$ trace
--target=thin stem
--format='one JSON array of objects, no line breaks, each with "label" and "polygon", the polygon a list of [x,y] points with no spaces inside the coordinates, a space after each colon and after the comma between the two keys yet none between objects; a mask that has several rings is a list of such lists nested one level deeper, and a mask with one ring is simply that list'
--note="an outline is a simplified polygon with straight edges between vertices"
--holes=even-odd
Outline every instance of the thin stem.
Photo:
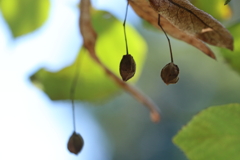
[{"label": "thin stem", "polygon": [[79,63],[77,59],[76,66],[75,75],[73,79],[70,91],[70,97],[72,106],[72,110],[73,124],[74,132],[76,132],[75,116],[75,107],[74,102],[75,96],[74,98],[75,92],[75,88],[77,87],[77,83],[79,74]]},{"label": "thin stem", "polygon": [[165,31],[161,25],[160,22],[160,14],[158,14],[158,24],[164,33],[168,41],[170,52],[171,61],[173,64],[173,57],[171,45],[170,40],[167,35]]},{"label": "thin stem", "polygon": [[124,34],[126,46],[126,53],[128,56],[128,46],[126,32],[126,28],[125,27],[127,16],[128,11],[129,1],[127,1],[126,11],[125,16],[124,23],[123,21]]},{"label": "thin stem", "polygon": [[75,119],[75,112],[74,99],[71,99],[72,105],[72,112],[73,122],[73,126],[74,132],[76,132],[76,128]]}]

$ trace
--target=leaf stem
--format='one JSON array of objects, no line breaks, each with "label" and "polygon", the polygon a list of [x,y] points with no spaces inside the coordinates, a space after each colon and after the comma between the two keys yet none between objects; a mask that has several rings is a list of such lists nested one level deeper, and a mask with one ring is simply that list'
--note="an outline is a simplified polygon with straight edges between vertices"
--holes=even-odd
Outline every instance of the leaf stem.
[{"label": "leaf stem", "polygon": [[126,53],[128,56],[128,46],[126,32],[126,26],[125,28],[127,16],[128,11],[129,1],[127,1],[126,11],[124,20],[123,25],[124,31],[124,35],[126,47]]},{"label": "leaf stem", "polygon": [[158,24],[164,33],[168,41],[170,52],[171,61],[173,64],[173,57],[171,45],[170,39],[168,37],[165,31],[161,25],[160,22],[160,14],[158,14]]}]

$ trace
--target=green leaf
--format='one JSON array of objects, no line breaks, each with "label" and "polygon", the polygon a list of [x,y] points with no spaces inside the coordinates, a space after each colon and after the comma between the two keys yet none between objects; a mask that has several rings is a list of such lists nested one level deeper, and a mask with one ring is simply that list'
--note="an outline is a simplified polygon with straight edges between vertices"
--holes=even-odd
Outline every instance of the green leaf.
[{"label": "green leaf", "polygon": [[190,160],[225,160],[229,159],[234,160],[239,160],[240,146],[240,104],[231,104],[227,105],[210,107],[204,110],[198,114],[174,137],[173,142],[181,148]]},{"label": "green leaf", "polygon": [[[69,99],[69,93],[72,81],[75,75],[76,65],[79,60],[79,76],[75,94],[75,99],[84,101],[97,102],[101,102],[111,97],[120,91],[120,89],[106,74],[103,69],[99,67],[97,63],[91,59],[87,50],[85,49],[81,49],[78,56],[76,60],[72,65],[61,70],[57,72],[50,72],[42,68],[31,77],[32,81],[38,86],[53,100],[58,100]],[[101,61],[117,75],[120,77],[119,68],[120,62],[123,56],[126,52],[122,22],[119,21],[109,13],[102,11],[92,11],[92,17],[93,25],[98,35],[96,49],[97,54]],[[147,47],[145,42],[143,38],[131,27],[127,26],[126,30],[128,39],[129,50],[129,54],[133,56],[135,60],[137,69],[135,76],[128,82],[135,82],[138,78],[140,74]]]},{"label": "green leaf", "polygon": [[232,51],[224,49],[220,49],[221,53],[226,60],[229,65],[235,70],[239,73],[240,73],[240,44],[239,46],[240,42],[240,23],[237,23],[227,29],[230,31],[234,38],[234,51]]},{"label": "green leaf", "polygon": [[3,16],[8,24],[11,30],[13,35],[15,38],[33,31],[40,27],[46,20],[47,19],[50,7],[50,3],[49,0],[0,0],[0,8],[2,12]]},{"label": "green leaf", "polygon": [[219,20],[223,20],[230,19],[232,16],[232,11],[230,7],[231,6],[224,6],[225,0],[191,0],[191,4],[192,3],[197,7],[202,10],[208,13],[214,17],[215,18]]}]

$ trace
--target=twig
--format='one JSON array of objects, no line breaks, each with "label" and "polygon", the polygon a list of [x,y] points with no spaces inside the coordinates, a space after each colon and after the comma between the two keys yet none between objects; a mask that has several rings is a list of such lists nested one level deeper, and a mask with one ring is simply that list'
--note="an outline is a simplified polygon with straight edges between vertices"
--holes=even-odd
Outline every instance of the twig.
[{"label": "twig", "polygon": [[150,111],[150,115],[153,122],[159,122],[160,120],[160,112],[158,108],[154,103],[152,100],[135,88],[136,87],[131,86],[123,81],[107,68],[100,60],[97,56],[95,52],[95,45],[97,36],[95,32],[92,27],[91,23],[90,10],[89,11],[90,5],[91,5],[90,0],[81,0],[81,6],[80,10],[81,10],[79,23],[80,27],[80,31],[82,35],[83,39],[84,47],[88,50],[91,57],[101,68],[103,68],[106,73],[109,77],[113,79],[114,82],[126,91],[128,92],[140,102],[146,106]]}]

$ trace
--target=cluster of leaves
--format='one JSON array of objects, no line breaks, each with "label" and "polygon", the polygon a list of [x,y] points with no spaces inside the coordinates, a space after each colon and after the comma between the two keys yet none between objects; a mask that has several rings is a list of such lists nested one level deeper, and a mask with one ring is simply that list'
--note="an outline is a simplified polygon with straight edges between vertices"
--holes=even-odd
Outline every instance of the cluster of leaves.
[{"label": "cluster of leaves", "polygon": [[[121,88],[126,90],[142,103],[149,107],[153,121],[159,121],[159,113],[155,105],[144,95],[135,88],[120,79],[119,72],[119,61],[125,51],[122,30],[121,22],[109,13],[102,11],[98,11],[91,9],[91,19],[90,16],[90,0],[81,0],[81,10],[80,27],[84,42],[83,47],[79,52],[78,56],[73,64],[57,72],[50,72],[44,69],[41,69],[31,76],[32,82],[38,86],[53,100],[62,100],[69,99],[69,91],[71,83],[75,73],[74,71],[78,61],[80,62],[78,85],[80,89],[76,89],[76,93],[75,98],[78,100],[92,102],[102,102],[116,94]],[[192,0],[193,6],[189,1],[181,0],[170,0],[166,1],[158,0],[129,0],[129,3],[137,14],[154,26],[158,28],[157,21],[158,13],[161,17],[161,23],[167,33],[173,37],[183,41],[197,48],[210,57],[215,59],[215,55],[206,43],[216,46],[221,47],[221,53],[226,60],[233,69],[240,73],[240,47],[236,44],[240,44],[240,23],[236,23],[230,26],[226,29],[215,19],[206,13],[196,8],[197,6],[215,17],[219,20],[226,20],[231,17],[231,8],[222,4],[228,4],[231,0],[215,0],[211,1],[201,0]],[[217,159],[221,160],[230,159],[235,160],[239,159],[239,153],[240,149],[239,142],[240,130],[238,126],[240,123],[240,104],[228,104],[230,105],[217,106],[211,107],[197,114],[173,139],[174,143],[180,147],[186,154],[189,159]],[[1,11],[12,32],[14,38],[24,35],[33,31],[40,27],[46,20],[48,16],[50,4],[49,0],[20,0],[16,2],[13,0],[1,0],[0,5]],[[127,25],[128,37],[135,37],[128,40],[131,45],[131,53],[139,53],[134,56],[135,60],[138,65],[138,71],[130,83],[135,82],[141,73],[141,67],[143,63],[147,46],[143,38],[131,27]],[[32,8],[26,9],[29,5]],[[150,3],[152,7],[148,7]],[[93,90],[88,88],[96,88]],[[95,38],[98,34],[98,39]]]}]

